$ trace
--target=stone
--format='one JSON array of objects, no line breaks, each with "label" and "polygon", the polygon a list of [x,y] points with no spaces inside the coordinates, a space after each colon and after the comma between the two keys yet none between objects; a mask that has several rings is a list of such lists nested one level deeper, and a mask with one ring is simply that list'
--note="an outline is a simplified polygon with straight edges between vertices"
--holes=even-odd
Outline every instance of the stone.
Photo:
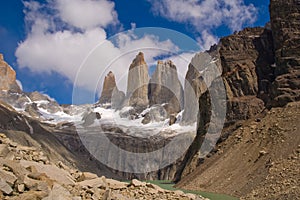
[{"label": "stone", "polygon": [[22,193],[17,196],[10,198],[13,200],[40,200],[47,196],[48,194],[47,192],[43,191],[29,191]]},{"label": "stone", "polygon": [[168,104],[169,109],[168,115],[180,112],[183,108],[184,101],[183,96],[183,89],[178,77],[177,70],[176,66],[172,63],[173,62],[169,60],[165,62],[158,61],[156,69],[151,78],[149,82],[149,105],[151,106],[157,104],[161,105],[162,104]]},{"label": "stone", "polygon": [[38,180],[33,179],[28,177],[25,177],[23,182],[24,182],[25,187],[29,189],[29,190],[42,191],[48,191],[48,183],[44,181]]},{"label": "stone", "polygon": [[90,172],[82,172],[82,173],[78,181],[81,181],[95,179],[99,177],[95,174]]},{"label": "stone", "polygon": [[123,182],[122,182],[112,179],[106,179],[106,181],[108,185],[108,187],[114,190],[117,189],[123,189],[128,188],[126,187],[130,184]]},{"label": "stone", "polygon": [[25,189],[25,184],[18,184],[17,186],[17,190],[19,193],[23,193]]},{"label": "stone", "polygon": [[165,191],[165,190],[158,186],[154,184],[148,183],[145,185],[149,188],[151,188],[159,192],[160,193],[164,193]]},{"label": "stone", "polygon": [[13,190],[9,184],[7,183],[6,182],[6,181],[1,178],[0,179],[0,191],[1,191],[5,194],[10,195],[13,191]]},{"label": "stone", "polygon": [[107,186],[106,182],[101,178],[96,178],[94,179],[86,180],[79,182],[75,183],[78,185],[82,187],[86,187],[91,188],[95,187],[100,188],[106,188]]},{"label": "stone", "polygon": [[0,157],[6,157],[9,152],[10,152],[7,145],[5,144],[0,144]]},{"label": "stone", "polygon": [[185,195],[183,191],[179,190],[175,190],[174,193],[176,195],[181,196]]},{"label": "stone", "polygon": [[18,179],[23,180],[24,180],[24,177],[30,172],[26,169],[27,168],[23,166],[19,163],[15,161],[5,160],[1,160],[0,158],[0,163],[4,165],[5,167],[9,168]]},{"label": "stone", "polygon": [[21,160],[20,163],[23,167],[28,168],[26,167],[34,166],[36,169],[38,173],[42,173],[46,174],[49,179],[51,179],[60,183],[64,185],[74,185],[75,183],[74,179],[73,178],[70,174],[70,173],[62,169],[61,169],[54,165],[48,165],[40,163],[29,161]]},{"label": "stone", "polygon": [[62,186],[56,183],[54,184],[52,189],[47,197],[43,198],[43,200],[72,200],[72,196],[68,190]]},{"label": "stone", "polygon": [[148,86],[149,80],[148,67],[144,59],[144,55],[141,51],[133,61],[130,66],[128,74],[127,92],[126,95],[126,103],[128,106],[139,107],[147,107],[148,103],[149,103],[148,96]]},{"label": "stone", "polygon": [[109,189],[107,190],[106,190],[102,197],[102,200],[111,200],[112,198],[111,190]]},{"label": "stone", "polygon": [[2,169],[0,169],[0,178],[4,180],[11,186],[13,186],[17,179],[17,178],[13,173],[6,171]]},{"label": "stone", "polygon": [[144,182],[142,182],[136,179],[132,179],[130,183],[130,185],[132,185],[136,187],[145,187],[147,184]]}]

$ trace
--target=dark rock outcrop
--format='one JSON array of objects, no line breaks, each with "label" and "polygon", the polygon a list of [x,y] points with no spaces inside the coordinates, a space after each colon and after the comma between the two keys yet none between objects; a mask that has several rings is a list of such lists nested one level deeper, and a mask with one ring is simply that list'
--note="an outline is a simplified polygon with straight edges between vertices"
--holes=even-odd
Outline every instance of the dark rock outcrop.
[{"label": "dark rock outcrop", "polygon": [[149,101],[148,98],[148,84],[149,82],[148,67],[144,59],[144,55],[141,51],[136,57],[131,64],[129,69],[128,78],[127,91],[126,98],[128,102],[126,104],[130,106],[137,107],[144,107],[148,106]]},{"label": "dark rock outcrop", "polygon": [[296,0],[289,0],[285,1],[281,0],[271,0],[270,5],[271,26],[273,33],[275,45],[276,65],[275,71],[276,79],[273,84],[272,91],[271,95],[273,100],[270,104],[270,106],[283,106],[289,102],[296,101],[300,100],[300,31],[300,2]]},{"label": "dark rock outcrop", "polygon": [[272,33],[270,30],[263,28],[246,28],[246,29],[236,34],[221,39],[220,44],[220,51],[219,49],[222,69],[222,76],[227,93],[228,102],[227,105],[227,122],[234,122],[238,120],[244,120],[249,118],[262,111],[264,107],[264,99],[266,103],[269,99],[269,89],[274,77],[274,72],[273,65],[275,61],[274,58]]},{"label": "dark rock outcrop", "polygon": [[169,115],[172,114],[177,113],[181,111],[183,107],[183,89],[178,77],[176,66],[170,60],[166,62],[158,61],[156,69],[150,80],[149,85],[149,105],[151,106],[157,104],[164,104]]},{"label": "dark rock outcrop", "polygon": [[21,90],[19,86],[16,81],[16,74],[14,70],[5,62],[2,54],[0,54],[0,90],[5,90],[13,92],[21,92]]}]

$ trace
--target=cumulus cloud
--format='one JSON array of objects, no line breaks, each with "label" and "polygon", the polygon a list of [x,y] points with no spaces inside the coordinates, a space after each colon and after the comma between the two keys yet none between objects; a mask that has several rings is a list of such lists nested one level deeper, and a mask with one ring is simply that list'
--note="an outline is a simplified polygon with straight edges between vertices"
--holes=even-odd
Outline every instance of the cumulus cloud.
[{"label": "cumulus cloud", "polygon": [[257,10],[253,4],[246,5],[243,0],[176,0],[148,0],[152,5],[152,12],[157,15],[167,18],[168,20],[183,23],[191,24],[201,37],[200,42],[207,45],[215,40],[214,36],[207,38],[208,34],[211,35],[211,30],[220,26],[225,25],[232,31],[240,30],[243,25],[247,25],[252,24],[256,21],[257,15]]},{"label": "cumulus cloud", "polygon": [[106,0],[87,0],[89,1],[83,0],[56,0],[57,7],[60,16],[63,21],[77,28],[86,29],[98,27],[105,27],[110,24],[115,24],[117,21],[117,14],[114,8],[114,3]]},{"label": "cumulus cloud", "polygon": [[[114,72],[120,89],[126,91],[128,67],[137,53],[143,50],[147,63],[153,62],[155,57],[172,52],[179,51],[178,47],[169,40],[162,41],[156,36],[145,34],[141,36],[137,36],[134,32],[135,26],[128,32],[119,34],[111,40],[108,39],[104,27],[111,24],[116,25],[118,21],[113,2],[102,0],[74,0],[70,1],[66,0],[56,0],[46,4],[42,4],[35,1],[25,2],[25,19],[28,27],[28,31],[26,39],[20,43],[16,51],[17,62],[20,68],[29,67],[33,72],[40,73],[47,73],[56,72],[66,77],[78,86],[93,91],[101,88],[105,75],[110,71]],[[108,10],[101,12],[99,5]],[[84,6],[79,6],[84,2],[88,4]],[[83,13],[91,13],[87,17]],[[82,9],[80,12],[75,10],[80,8]],[[79,19],[81,15],[84,19]]]}]

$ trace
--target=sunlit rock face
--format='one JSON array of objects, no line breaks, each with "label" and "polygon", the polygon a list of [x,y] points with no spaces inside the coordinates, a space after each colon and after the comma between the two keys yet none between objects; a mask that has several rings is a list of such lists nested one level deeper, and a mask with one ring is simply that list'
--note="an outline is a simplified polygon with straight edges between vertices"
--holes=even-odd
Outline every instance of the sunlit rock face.
[{"label": "sunlit rock face", "polygon": [[158,62],[156,69],[150,80],[149,87],[149,102],[150,106],[157,104],[163,104],[168,114],[172,114],[177,113],[181,111],[183,107],[183,89],[181,84],[178,78],[177,69],[175,65],[170,60],[165,62],[159,61]]},{"label": "sunlit rock face", "polygon": [[149,103],[148,96],[148,86],[149,80],[148,67],[144,59],[144,55],[141,51],[133,61],[130,66],[128,76],[127,92],[126,97],[128,102],[128,106],[139,107],[147,107]]},{"label": "sunlit rock face", "polygon": [[114,108],[119,108],[124,100],[125,96],[125,94],[121,91],[119,91],[117,86],[116,84],[115,75],[110,71],[107,75],[104,80],[103,87],[102,91],[101,96],[98,103],[101,104],[109,104]]},{"label": "sunlit rock face", "polygon": [[21,92],[21,90],[16,81],[16,73],[4,60],[4,58],[2,54],[0,54],[0,90],[5,90],[15,92]]}]

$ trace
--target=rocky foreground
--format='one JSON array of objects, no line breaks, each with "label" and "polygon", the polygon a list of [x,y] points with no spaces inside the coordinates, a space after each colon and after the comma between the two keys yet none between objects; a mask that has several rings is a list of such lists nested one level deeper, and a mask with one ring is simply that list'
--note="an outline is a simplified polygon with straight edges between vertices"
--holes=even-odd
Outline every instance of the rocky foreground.
[{"label": "rocky foreground", "polygon": [[68,200],[101,199],[105,200],[112,199],[170,199],[201,200],[205,198],[191,194],[186,194],[181,191],[171,191],[165,190],[153,184],[142,182],[134,179],[129,183],[122,182],[103,177],[99,177],[95,174],[88,172],[81,172],[75,169],[68,167],[61,162],[51,163],[47,156],[41,149],[34,147],[20,145],[12,141],[3,134],[0,134],[0,199],[29,200],[39,199],[48,200]]}]

